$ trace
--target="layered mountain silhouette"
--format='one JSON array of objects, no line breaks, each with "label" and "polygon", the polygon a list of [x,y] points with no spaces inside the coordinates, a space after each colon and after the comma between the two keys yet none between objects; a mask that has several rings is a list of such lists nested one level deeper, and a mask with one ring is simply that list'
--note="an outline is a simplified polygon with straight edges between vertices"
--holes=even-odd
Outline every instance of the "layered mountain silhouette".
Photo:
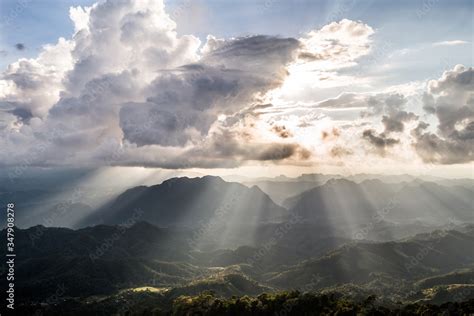
[{"label": "layered mountain silhouette", "polygon": [[248,179],[238,179],[247,186],[252,186],[256,185],[272,198],[275,202],[286,207],[288,202],[294,197],[316,187],[321,186],[330,180],[346,180],[360,184],[367,182],[381,182],[386,185],[390,184],[397,185],[395,184],[405,185],[412,182],[415,183],[430,182],[439,184],[446,187],[452,187],[456,186],[474,189],[474,180],[470,179],[446,179],[429,176],[423,176],[419,178],[409,175],[388,175],[360,174],[344,177],[340,175],[312,174],[304,174],[296,178],[290,178],[282,176],[274,178]]},{"label": "layered mountain silhouette", "polygon": [[[158,228],[143,221],[128,227],[102,225],[76,230],[37,226],[24,230],[17,230],[17,289],[23,300],[35,300],[39,302],[51,295],[61,287],[65,297],[88,297],[94,295],[110,295],[125,289],[143,287],[167,288],[175,296],[181,294],[195,295],[207,289],[219,290],[225,296],[249,294],[285,289],[306,289],[315,290],[340,286],[344,284],[357,284],[365,289],[398,287],[417,292],[432,288],[452,284],[473,284],[472,275],[474,267],[474,226],[465,226],[462,230],[436,231],[397,241],[379,243],[371,242],[348,242],[342,246],[337,245],[315,256],[313,252],[301,253],[297,255],[278,250],[279,245],[275,245],[275,251],[260,252],[261,248],[241,247],[233,251],[226,250],[203,252],[191,249],[187,243],[188,236],[186,231]],[[289,263],[287,256],[293,256],[294,264]],[[256,259],[255,254],[259,254],[260,259]],[[2,240],[0,246],[5,246]]]},{"label": "layered mountain silhouette", "polygon": [[370,231],[376,230],[378,226],[387,227],[393,224],[402,225],[421,223],[428,225],[443,225],[451,221],[466,222],[474,222],[474,216],[473,208],[474,202],[474,191],[472,187],[456,186],[443,186],[435,183],[419,181],[404,183],[388,184],[378,180],[367,180],[358,184],[345,179],[333,179],[324,184],[284,201],[283,205],[290,209],[290,214],[297,214],[307,221],[324,225],[338,230],[352,227],[352,232],[356,232],[358,228],[370,226]]},{"label": "layered mountain silhouette", "polygon": [[[296,215],[303,221],[339,231],[355,233],[364,225],[373,224],[372,230],[389,227],[395,224],[406,225],[418,224],[431,226],[442,225],[452,221],[473,222],[474,187],[456,185],[450,186],[417,180],[409,182],[386,183],[376,179],[366,180],[358,183],[345,179],[333,179],[280,202],[284,207],[278,205],[257,186],[247,187],[238,183],[227,182],[218,177],[207,176],[202,178],[174,178],[152,187],[141,186],[130,189],[78,222],[75,226],[80,227],[99,224],[123,224],[132,219],[147,221],[158,226],[199,227],[211,221],[219,221],[218,227],[223,226],[239,227],[244,231],[247,226],[254,224],[283,222]],[[307,181],[300,186],[310,186]],[[294,183],[286,181],[277,183]],[[394,231],[395,236],[400,236]]]},{"label": "layered mountain silhouette", "polygon": [[80,222],[79,226],[93,225],[98,223],[109,224],[120,224],[138,216],[140,220],[146,221],[159,226],[182,226],[195,227],[214,218],[223,218],[227,221],[232,218],[233,224],[241,224],[278,221],[287,216],[287,211],[282,207],[277,205],[264,193],[256,186],[249,188],[241,184],[226,182],[218,177],[207,176],[200,178],[175,178],[167,180],[160,184],[150,187],[142,186],[133,188],[128,190],[87,218]]},{"label": "layered mountain silhouette", "polygon": [[[457,231],[436,231],[429,234],[418,235],[412,238],[395,242],[377,243],[368,243],[360,242],[348,244],[329,252],[320,258],[303,262],[293,267],[269,280],[271,284],[285,288],[302,287],[310,281],[313,275],[317,275],[319,281],[316,287],[321,288],[337,284],[352,283],[366,283],[376,279],[377,275],[385,275],[395,279],[402,279],[409,280],[426,278],[430,276],[444,274],[459,268],[474,268],[474,228],[465,233]],[[462,283],[470,283],[469,272],[457,278]]]},{"label": "layered mountain silhouette", "polygon": [[[266,293],[297,290],[336,297],[334,304],[338,304],[341,297],[357,298],[370,305],[374,294],[386,304],[464,302],[472,297],[474,265],[474,188],[470,179],[431,182],[402,176],[382,180],[363,175],[349,179],[324,175],[304,175],[299,178],[262,179],[244,184],[225,181],[218,177],[172,178],[157,185],[133,187],[113,197],[107,191],[108,202],[96,208],[89,207],[85,201],[67,201],[59,194],[48,200],[48,194],[36,188],[23,191],[6,191],[0,197],[4,199],[25,197],[18,206],[19,223],[28,223],[51,218],[53,222],[15,230],[16,267],[16,288],[20,305],[28,312],[37,310],[54,311],[59,315],[67,309],[84,313],[99,313],[114,310],[116,304],[147,305],[147,311],[171,310],[176,302],[185,303],[209,295],[233,300],[233,296],[253,295],[267,303]],[[43,205],[38,211],[28,213],[33,205]],[[60,301],[49,302],[60,291]],[[306,298],[297,294],[294,298],[304,302]],[[8,271],[2,265],[1,278]],[[0,247],[6,247],[4,239],[0,239]],[[48,227],[44,226],[68,226],[73,228]]]}]

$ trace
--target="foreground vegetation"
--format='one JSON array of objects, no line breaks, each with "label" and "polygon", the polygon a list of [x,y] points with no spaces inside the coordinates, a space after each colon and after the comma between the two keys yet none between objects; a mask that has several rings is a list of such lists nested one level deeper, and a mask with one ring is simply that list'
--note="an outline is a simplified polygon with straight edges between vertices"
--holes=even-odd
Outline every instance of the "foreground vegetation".
[{"label": "foreground vegetation", "polygon": [[133,291],[93,302],[82,302],[70,300],[54,306],[45,307],[38,305],[32,305],[20,309],[22,315],[128,315],[187,315],[271,315],[276,316],[299,315],[472,315],[474,311],[474,299],[463,302],[452,302],[439,305],[420,303],[384,305],[380,303],[375,295],[369,296],[362,300],[353,300],[336,293],[328,294],[304,293],[296,291],[288,291],[276,293],[265,293],[254,297],[248,296],[225,298],[217,295],[211,291],[207,291],[195,296],[187,296],[183,295],[170,300],[161,294],[148,291],[139,293]]}]

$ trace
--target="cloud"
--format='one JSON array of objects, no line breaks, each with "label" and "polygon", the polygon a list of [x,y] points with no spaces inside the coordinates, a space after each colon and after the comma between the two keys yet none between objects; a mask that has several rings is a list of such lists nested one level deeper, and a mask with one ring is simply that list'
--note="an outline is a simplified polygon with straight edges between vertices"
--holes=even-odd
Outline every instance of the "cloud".
[{"label": "cloud", "polygon": [[436,134],[422,131],[429,126],[422,121],[417,128],[412,132],[416,138],[414,146],[417,152],[424,162],[438,164],[453,164],[469,162],[474,159],[473,149],[474,125],[471,123],[467,126],[465,132],[470,140],[461,141],[454,139],[445,139],[441,138]]},{"label": "cloud", "polygon": [[[347,69],[372,52],[374,30],[368,24],[345,19],[308,32],[298,38],[258,35],[220,39],[210,34],[204,43],[194,35],[181,35],[176,32],[176,24],[166,12],[163,1],[147,0],[107,1],[84,7],[70,8],[70,17],[74,25],[74,34],[68,39],[61,38],[54,44],[44,45],[36,58],[23,58],[9,65],[0,76],[0,148],[0,160],[3,166],[20,164],[40,166],[103,165],[144,166],[169,168],[216,167],[234,167],[244,164],[263,161],[275,163],[299,165],[333,158],[354,157],[362,141],[376,149],[376,155],[385,155],[388,148],[404,142],[405,125],[418,120],[418,116],[407,109],[408,98],[403,94],[394,92],[364,93],[347,92],[312,105],[297,105],[298,97],[287,99],[280,105],[276,96],[287,89],[310,85],[312,91],[321,92],[313,87],[315,80],[324,81],[326,77],[337,82]],[[472,138],[472,75],[466,74],[467,68],[458,68],[431,82],[423,100],[426,111],[436,116],[440,123],[436,135],[421,127],[411,134],[415,150],[426,160],[432,159],[428,152],[439,150],[432,156],[441,161],[453,161],[452,156],[444,160],[438,157],[467,148]],[[334,115],[342,110],[353,111],[352,116]],[[463,153],[472,158],[469,149]]]},{"label": "cloud", "polygon": [[62,81],[65,75],[73,66],[73,61],[70,54],[73,43],[60,38],[56,45],[45,45],[42,51],[36,59],[21,59],[9,65],[0,77],[0,101],[9,102],[16,104],[20,107],[30,111],[34,117],[42,118],[46,116],[51,107],[59,100],[59,94],[63,87]]},{"label": "cloud", "polygon": [[359,108],[357,107],[363,108],[367,106],[367,96],[362,94],[352,93],[348,93],[346,92],[339,95],[338,97],[325,100],[318,103],[315,107],[324,108]]},{"label": "cloud", "polygon": [[391,115],[384,115],[382,118],[382,122],[385,128],[385,133],[398,132],[403,132],[404,130],[404,122],[405,122],[418,119],[418,116],[411,112],[401,111],[397,111],[399,112],[393,112],[389,114]]},{"label": "cloud", "polygon": [[354,154],[354,151],[348,148],[338,145],[335,146],[330,149],[330,155],[335,158],[342,158],[346,156],[349,156]]},{"label": "cloud", "polygon": [[315,105],[316,108],[343,109],[360,108],[362,116],[371,116],[386,113],[391,113],[399,111],[406,104],[407,100],[403,94],[392,92],[371,94],[369,93],[349,93],[345,92],[334,98],[328,99],[320,102]]},{"label": "cloud", "polygon": [[437,133],[425,131],[429,125],[423,122],[412,132],[416,139],[414,146],[417,152],[425,162],[444,164],[449,164],[469,162],[474,160],[474,71],[473,67],[468,68],[458,64],[454,69],[444,72],[441,78],[437,80],[431,80],[428,85],[428,89],[423,98],[425,111],[430,114],[434,114],[438,120]]},{"label": "cloud", "polygon": [[359,58],[369,53],[371,48],[371,37],[374,33],[374,30],[366,24],[356,21],[344,19],[338,22],[333,22],[319,29],[308,32],[305,36],[300,39],[303,47],[299,55],[300,59],[306,62],[314,62],[312,66],[317,65],[319,69],[325,68],[332,69],[351,66]]},{"label": "cloud", "polygon": [[312,30],[299,37],[300,47],[297,60],[288,67],[289,75],[282,87],[278,92],[279,98],[287,102],[292,101],[312,102],[316,99],[320,100],[324,88],[349,87],[356,83],[362,83],[365,79],[361,76],[353,77],[348,70],[358,64],[360,59],[372,53],[374,29],[361,21],[354,21],[343,19],[326,25],[319,29]]},{"label": "cloud", "polygon": [[[402,145],[401,139],[388,136],[392,133],[403,133],[408,122],[418,122],[418,127],[414,129],[410,135],[399,135],[413,143],[413,147],[422,160],[427,163],[449,164],[471,162],[473,158],[474,144],[473,138],[474,118],[474,96],[473,69],[458,65],[452,70],[446,71],[440,79],[428,81],[427,90],[421,98],[425,112],[437,116],[438,124],[436,133],[429,131],[427,123],[419,121],[419,116],[405,109],[409,99],[401,93],[380,93],[372,94],[344,93],[335,98],[326,100],[318,103],[315,108],[334,109],[361,109],[361,117],[367,119],[380,117],[384,129],[382,133],[377,133],[375,128],[365,129],[362,133],[362,138],[374,147],[379,154],[383,156],[387,154],[386,149],[398,144]],[[350,148],[350,144],[346,144],[346,148]]]},{"label": "cloud", "polygon": [[[409,98],[402,93],[394,92],[383,92],[379,93],[342,93],[337,97],[319,102],[315,107],[322,109],[333,109],[349,111],[352,110],[359,110],[360,116],[359,120],[355,119],[352,122],[359,122],[359,126],[350,125],[346,128],[341,127],[342,129],[350,129],[352,134],[360,134],[364,142],[369,144],[375,149],[375,153],[381,156],[386,156],[388,147],[389,148],[402,143],[401,139],[390,137],[391,133],[399,133],[398,137],[407,135],[399,135],[404,132],[406,123],[413,121],[417,121],[419,117],[414,113],[405,110]],[[353,153],[357,144],[352,137],[344,140],[346,142],[343,146],[335,147],[328,153],[334,157],[339,157]],[[374,121],[380,120],[384,128],[383,132],[377,133]],[[323,134],[323,139],[325,139],[326,134]],[[368,124],[372,128],[367,128]]]},{"label": "cloud", "polygon": [[[292,56],[299,45],[296,40],[264,36],[254,36],[221,41],[217,45],[211,37],[205,47],[205,53],[199,63],[187,65],[163,74],[153,81],[147,89],[150,93],[146,103],[131,103],[121,108],[120,115],[120,120],[125,139],[138,145],[153,144],[172,146],[182,146],[189,142],[195,143],[206,136],[212,124],[217,120],[218,116],[223,114],[230,115],[244,107],[259,103],[268,91],[280,86],[286,75],[285,65],[292,60]],[[130,126],[137,125],[142,121],[146,121],[148,117],[155,117],[155,121],[146,132],[140,134],[130,133]]]},{"label": "cloud", "polygon": [[14,45],[17,50],[21,51],[26,49],[25,45],[22,43],[18,43]]},{"label": "cloud", "polygon": [[388,137],[385,133],[378,134],[378,136],[374,129],[369,129],[363,131],[362,137],[365,139],[376,148],[378,152],[382,155],[384,155],[386,149],[400,143],[401,142],[397,139],[392,138]]},{"label": "cloud", "polygon": [[241,131],[236,131],[220,130],[213,135],[202,149],[192,150],[191,152],[193,156],[207,157],[211,156],[215,158],[229,160],[239,160],[244,161],[248,160],[265,161],[276,161],[294,158],[298,161],[307,159],[311,156],[310,152],[297,143],[285,142],[281,143],[263,142],[253,139],[251,135]]},{"label": "cloud", "polygon": [[274,125],[271,130],[275,133],[280,137],[283,138],[287,138],[293,136],[293,134],[285,127],[287,126],[281,125]]},{"label": "cloud", "polygon": [[449,41],[442,41],[433,43],[433,46],[451,46],[464,45],[469,43],[469,42],[461,40],[451,40]]},{"label": "cloud", "polygon": [[[215,165],[187,157],[189,152],[201,152],[211,143],[216,143],[217,132],[211,132],[221,115],[234,120],[229,126],[233,131],[241,124],[238,113],[264,103],[267,93],[280,86],[288,75],[287,66],[296,60],[303,44],[297,39],[260,35],[220,40],[211,35],[200,49],[201,41],[192,35],[177,36],[175,24],[166,12],[162,1],[105,1],[86,8],[78,7],[70,9],[70,17],[74,24],[75,33],[70,40],[60,39],[56,45],[45,45],[36,59],[22,59],[10,65],[0,78],[0,101],[11,107],[5,116],[2,133],[6,134],[2,145],[9,146],[15,144],[23,149],[16,150],[17,159],[38,143],[49,149],[27,159],[29,164],[45,165],[58,163],[71,164],[147,164],[146,159],[152,159],[156,165],[173,166],[166,160],[183,162],[187,161],[202,165]],[[254,146],[235,146],[235,157],[225,156],[228,160],[283,160],[296,155],[307,156],[297,144],[281,143],[256,138]],[[155,159],[157,150],[164,154],[162,159]],[[61,158],[48,157],[48,152],[54,152]],[[50,136],[50,131],[61,131]],[[112,162],[106,156],[113,156]]]}]

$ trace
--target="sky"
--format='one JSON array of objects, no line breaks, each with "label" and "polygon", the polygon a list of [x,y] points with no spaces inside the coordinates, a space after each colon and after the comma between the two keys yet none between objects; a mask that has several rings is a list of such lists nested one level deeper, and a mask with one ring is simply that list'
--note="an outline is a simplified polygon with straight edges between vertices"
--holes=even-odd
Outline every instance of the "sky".
[{"label": "sky", "polygon": [[0,164],[5,167],[26,166],[62,167],[69,166],[117,166],[197,170],[212,173],[268,173],[331,172],[426,173],[474,177],[472,163],[474,156],[473,1],[292,1],[274,0],[252,1],[100,1],[5,0],[0,3],[0,146]]}]

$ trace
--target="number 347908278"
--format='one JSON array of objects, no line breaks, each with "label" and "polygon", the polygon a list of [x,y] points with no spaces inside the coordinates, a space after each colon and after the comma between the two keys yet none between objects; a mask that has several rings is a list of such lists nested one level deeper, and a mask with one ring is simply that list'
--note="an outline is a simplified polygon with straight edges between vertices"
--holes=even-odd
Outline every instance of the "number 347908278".
[{"label": "number 347908278", "polygon": [[8,203],[7,206],[7,230],[6,228],[7,236],[7,249],[9,252],[13,252],[14,248],[14,234],[15,218],[14,207],[14,203]]}]

